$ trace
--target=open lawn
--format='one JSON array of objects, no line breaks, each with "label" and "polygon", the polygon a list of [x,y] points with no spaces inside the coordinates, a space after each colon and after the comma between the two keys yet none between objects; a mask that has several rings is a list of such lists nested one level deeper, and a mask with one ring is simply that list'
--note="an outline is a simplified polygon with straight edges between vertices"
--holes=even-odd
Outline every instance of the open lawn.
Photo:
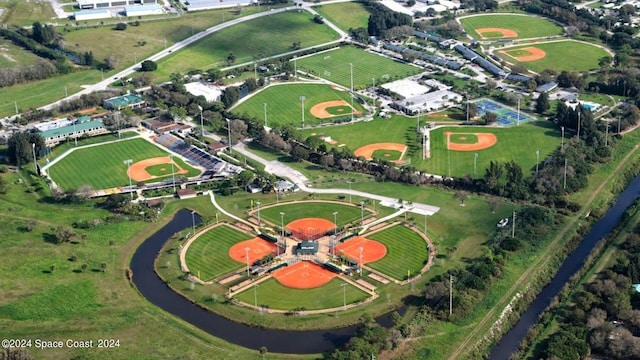
[{"label": "open lawn", "polygon": [[326,25],[313,23],[312,15],[307,12],[284,12],[241,23],[229,28],[221,30],[163,59],[158,62],[158,74],[168,76],[175,71],[185,73],[193,69],[205,70],[216,67],[227,66],[226,59],[231,52],[235,55],[235,64],[247,62],[293,50],[292,44],[299,41],[302,48],[317,45],[337,39],[338,35]]},{"label": "open lawn", "polygon": [[[89,70],[87,71],[80,71],[52,77],[44,80],[20,84],[9,87],[0,88],[0,117],[14,115],[16,114],[16,104],[19,112],[24,111],[29,108],[36,108],[61,99],[65,97],[65,84],[67,89],[67,93],[70,94],[83,90],[82,85],[91,84],[101,81],[101,72],[97,70]],[[111,73],[105,72],[105,76]]]},{"label": "open lawn", "polygon": [[229,255],[229,251],[230,247],[239,242],[254,238],[252,236],[234,229],[228,226],[219,226],[208,231],[200,236],[190,245],[185,256],[186,263],[189,268],[191,273],[197,276],[204,281],[208,281],[212,279],[230,272],[245,265],[233,260]]},{"label": "open lawn", "polygon": [[474,30],[484,28],[501,28],[515,31],[518,39],[550,36],[555,35],[560,35],[564,32],[561,27],[548,20],[535,16],[515,14],[484,14],[480,15],[476,15],[460,18],[465,31],[474,38],[479,39],[480,35]]},{"label": "open lawn", "polygon": [[[134,163],[149,158],[167,156],[167,152],[143,139],[133,139],[80,149],[69,154],[49,169],[50,176],[58,185],[65,189],[74,188],[76,189],[83,185],[89,185],[96,189],[103,189],[120,186],[128,185],[129,179],[126,173],[127,167],[123,162],[128,159],[132,159]],[[188,177],[199,175],[199,170],[193,168],[184,163],[179,157],[173,158],[179,166],[189,171]]]},{"label": "open lawn", "polygon": [[520,47],[515,47],[502,49],[508,53],[506,55],[499,50],[494,53],[509,62],[520,64],[531,71],[537,72],[541,72],[546,69],[553,69],[558,72],[563,71],[582,71],[595,70],[599,68],[598,62],[601,58],[609,55],[606,51],[594,45],[570,40],[555,42],[530,44],[522,47],[534,47],[543,50],[546,54],[544,58],[534,61],[520,62],[508,55],[513,55],[520,51]]},{"label": "open lawn", "polygon": [[[332,89],[330,85],[324,84],[283,84],[268,87],[253,95],[233,108],[232,112],[236,114],[245,114],[250,117],[264,121],[264,104],[267,103],[267,117],[268,125],[271,126],[278,124],[292,124],[297,127],[302,125],[302,103],[299,96],[305,96],[304,104],[305,118],[305,125],[308,126],[314,124],[329,123],[338,118],[351,117],[347,115],[341,117],[320,119],[311,115],[310,110],[316,104],[327,101],[340,100],[351,101],[348,92]],[[365,109],[356,101],[354,101],[354,107],[361,112]]]},{"label": "open lawn", "polygon": [[40,59],[38,56],[15,45],[10,41],[0,37],[0,68],[26,67],[35,63]]},{"label": "open lawn", "polygon": [[271,308],[285,310],[301,309],[310,310],[341,307],[345,303],[342,294],[346,296],[346,303],[349,304],[367,299],[367,294],[353,286],[347,286],[343,293],[343,288],[340,286],[345,282],[335,278],[327,284],[320,287],[309,289],[294,289],[286,287],[274,279],[270,279],[258,285],[256,289],[251,288],[237,295],[235,298],[246,303],[253,305],[257,297],[258,306],[265,305]]},{"label": "open lawn", "polygon": [[306,57],[297,60],[297,67],[298,69],[312,74],[349,88],[350,84],[351,69],[349,63],[353,64],[353,83],[355,89],[361,89],[371,87],[374,79],[377,84],[394,80],[418,73],[420,69],[379,55],[373,54],[352,46],[344,46],[338,49],[321,53]]},{"label": "open lawn", "polygon": [[[261,217],[266,220],[278,225],[280,224],[280,211],[285,213],[283,218],[285,225],[294,220],[305,218],[321,218],[334,222],[333,212],[338,212],[336,218],[338,227],[343,226],[356,220],[359,220],[361,216],[361,210],[359,206],[350,206],[347,202],[346,204],[321,202],[306,201],[302,202],[286,203],[281,205],[265,208],[260,210]],[[365,210],[365,216],[369,213]]]},{"label": "open lawn", "polygon": [[[377,119],[370,122],[366,122],[315,130],[341,143],[345,143],[347,148],[353,151],[364,145],[385,141],[405,144],[409,146],[405,159],[411,159],[410,165],[433,174],[456,176],[473,175],[474,152],[447,151],[444,132],[463,133],[488,132],[496,135],[498,139],[497,144],[487,149],[477,151],[476,174],[477,178],[483,175],[491,160],[503,162],[513,160],[520,164],[526,174],[535,169],[536,150],[540,151],[539,159],[542,163],[546,156],[557,148],[561,140],[561,132],[548,122],[535,122],[506,128],[484,127],[442,127],[431,131],[431,158],[422,160],[421,149],[421,143],[416,140],[416,119],[396,117],[390,119]],[[310,131],[304,130],[303,137],[309,136]],[[430,120],[421,118],[421,124],[428,122]],[[521,143],[526,143],[528,147],[522,147]]]},{"label": "open lawn", "polygon": [[401,225],[398,225],[370,235],[365,235],[366,238],[378,241],[385,245],[387,249],[387,253],[385,257],[380,260],[366,265],[399,280],[404,280],[409,275],[414,275],[418,273],[426,263],[428,259],[428,246],[422,237],[411,229]]},{"label": "open lawn", "polygon": [[368,25],[369,12],[361,2],[348,2],[344,3],[341,3],[325,5],[320,5],[313,8],[321,15],[345,31],[362,27],[366,29]]},{"label": "open lawn", "polygon": [[[205,11],[189,12],[177,17],[171,17],[154,21],[142,21],[139,26],[129,25],[125,31],[114,30],[115,24],[96,27],[88,27],[70,31],[63,34],[65,41],[77,51],[91,51],[98,60],[104,59],[108,55],[114,55],[117,59],[117,63],[119,67],[129,66],[136,61],[140,62],[149,56],[164,48],[204,30],[209,27],[228,21],[257,12],[257,7],[245,7],[239,15],[230,9],[211,10]],[[185,72],[185,69],[177,69],[176,72]],[[100,43],[95,42],[95,38],[100,38]]]},{"label": "open lawn", "polygon": [[0,18],[1,23],[12,25],[20,27],[27,26],[31,26],[34,22],[39,21],[42,23],[48,23],[53,18],[55,18],[55,14],[49,1],[35,1],[13,0],[8,0],[6,4],[3,2],[0,6],[5,9],[3,14]]}]

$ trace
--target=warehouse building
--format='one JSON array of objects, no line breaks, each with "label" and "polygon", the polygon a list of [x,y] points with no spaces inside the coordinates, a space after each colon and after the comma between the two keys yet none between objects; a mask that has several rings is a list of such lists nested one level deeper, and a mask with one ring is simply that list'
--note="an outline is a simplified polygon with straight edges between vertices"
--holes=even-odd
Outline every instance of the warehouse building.
[{"label": "warehouse building", "polygon": [[140,4],[157,4],[157,0],[77,0],[77,6],[82,10],[95,9],[115,7],[119,7],[135,5]]},{"label": "warehouse building", "polygon": [[73,13],[73,17],[76,21],[80,21],[95,20],[100,19],[111,18],[112,16],[110,11],[106,9],[95,9],[91,10],[85,10]]}]

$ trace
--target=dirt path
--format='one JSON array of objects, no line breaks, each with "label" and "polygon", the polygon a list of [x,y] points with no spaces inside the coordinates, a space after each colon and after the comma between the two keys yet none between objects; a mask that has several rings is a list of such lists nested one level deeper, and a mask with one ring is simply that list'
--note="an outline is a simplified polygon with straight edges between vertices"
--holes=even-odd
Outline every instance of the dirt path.
[{"label": "dirt path", "polygon": [[[554,239],[545,250],[518,279],[500,299],[496,305],[491,309],[477,325],[474,329],[448,358],[450,360],[454,360],[459,358],[462,352],[468,350],[472,341],[478,334],[487,330],[486,327],[497,310],[503,308],[511,299],[518,288],[531,276],[533,272],[539,268],[542,263],[546,261],[551,253],[555,252],[559,242],[582,216],[585,210],[584,210],[574,216],[574,217]],[[633,150],[628,153],[609,176],[590,196],[583,207],[583,209],[587,209],[602,190],[604,186],[610,182],[638,149],[638,144]]]}]

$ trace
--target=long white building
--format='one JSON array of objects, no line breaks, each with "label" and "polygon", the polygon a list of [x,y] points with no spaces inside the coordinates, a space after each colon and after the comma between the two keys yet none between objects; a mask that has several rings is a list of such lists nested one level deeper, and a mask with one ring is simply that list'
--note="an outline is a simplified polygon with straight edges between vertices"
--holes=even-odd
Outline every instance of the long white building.
[{"label": "long white building", "polygon": [[129,6],[139,4],[157,4],[157,0],[77,0],[77,5],[81,10],[94,9],[116,7]]}]

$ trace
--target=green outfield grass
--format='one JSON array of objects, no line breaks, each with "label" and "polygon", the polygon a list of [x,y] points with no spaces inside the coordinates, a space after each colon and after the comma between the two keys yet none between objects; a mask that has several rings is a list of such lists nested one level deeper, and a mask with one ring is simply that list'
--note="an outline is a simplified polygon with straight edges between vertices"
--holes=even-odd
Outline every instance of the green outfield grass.
[{"label": "green outfield grass", "polygon": [[[276,124],[292,124],[295,126],[302,126],[302,103],[299,96],[305,96],[304,104],[305,118],[305,126],[330,122],[332,118],[320,119],[311,115],[310,110],[314,105],[327,101],[340,100],[351,101],[348,92],[332,89],[330,85],[322,84],[282,84],[284,85],[271,86],[255,94],[234,108],[232,112],[236,114],[244,114],[248,117],[260,120],[264,120],[264,104],[267,103],[267,117],[268,125],[272,126]],[[365,110],[357,101],[353,101],[354,107],[361,112]]]},{"label": "green outfield grass", "polygon": [[326,25],[315,24],[312,20],[312,15],[307,12],[286,12],[256,19],[238,24],[232,27],[221,30],[159,61],[157,75],[161,76],[168,76],[174,72],[187,72],[192,69],[206,70],[215,67],[227,66],[226,59],[231,52],[236,58],[234,63],[238,64],[290,51],[294,42],[300,42],[300,46],[303,48],[329,42],[338,38],[338,34]]},{"label": "green outfield grass", "polygon": [[365,235],[367,238],[378,241],[385,245],[387,249],[387,253],[384,258],[380,260],[366,265],[399,280],[405,280],[408,274],[415,275],[421,270],[428,260],[428,246],[422,237],[412,230],[404,226],[398,225],[371,235]]},{"label": "green outfield grass", "polygon": [[232,259],[229,255],[229,250],[231,246],[242,241],[252,239],[252,236],[234,229],[228,226],[219,226],[208,231],[197,238],[189,247],[185,255],[185,261],[191,273],[197,276],[204,281],[208,281],[242,267],[244,265]]},{"label": "green outfield grass", "polygon": [[[167,156],[167,152],[143,139],[132,139],[129,140],[80,149],[69,154],[49,169],[50,176],[58,185],[65,189],[77,188],[83,185],[89,185],[96,189],[104,189],[119,186],[128,185],[129,179],[126,173],[127,167],[123,162],[128,159],[132,159],[134,163],[149,158]],[[196,176],[200,171],[191,167],[177,157],[173,158],[179,166],[189,171],[187,177]]]},{"label": "green outfield grass", "polygon": [[[346,204],[307,201],[302,202],[288,203],[277,206],[261,209],[261,217],[266,220],[278,225],[281,223],[280,212],[284,212],[284,225],[295,220],[305,218],[321,218],[334,222],[333,212],[338,212],[336,218],[338,227],[360,219],[361,215],[361,210],[359,206],[350,206]],[[369,213],[365,208],[365,216]]]},{"label": "green outfield grass", "polygon": [[374,77],[377,84],[394,80],[418,73],[420,69],[379,55],[373,54],[352,46],[345,46],[335,50],[321,53],[297,60],[297,68],[346,87],[350,87],[351,70],[349,63],[353,64],[353,83],[355,89],[367,88],[372,86]]},{"label": "green outfield grass", "polygon": [[15,45],[10,41],[0,37],[0,68],[4,68],[23,67],[27,66],[32,65],[37,62],[40,58],[36,55],[29,51],[27,51]]},{"label": "green outfield grass", "polygon": [[[286,287],[273,278],[261,283],[260,283],[256,289],[251,288],[237,295],[235,298],[246,303],[254,305],[256,297],[258,306],[266,305],[270,308],[284,310],[290,310],[302,308],[306,310],[311,310],[342,307],[344,303],[342,286],[339,286],[345,282],[335,278],[325,285],[320,287],[309,289],[294,289]],[[344,291],[347,305],[348,304],[364,300],[368,297],[366,293],[349,284]]]},{"label": "green outfield grass", "polygon": [[368,25],[369,12],[361,2],[348,2],[346,3],[341,3],[317,6],[313,8],[321,15],[345,31],[362,27],[366,29]]},{"label": "green outfield grass", "polygon": [[371,156],[375,159],[382,159],[386,160],[391,161],[399,160],[402,154],[400,151],[392,150],[386,150],[382,149],[384,150],[375,150]]},{"label": "green outfield grass", "polygon": [[517,38],[527,38],[542,37],[556,35],[560,35],[564,32],[561,27],[548,20],[534,16],[510,14],[485,14],[481,15],[461,18],[460,20],[466,32],[471,36],[475,38],[480,38],[480,35],[474,30],[481,28],[502,28],[512,30],[517,32]]},{"label": "green outfield grass", "polygon": [[[536,61],[520,62],[511,57],[500,52],[495,52],[497,55],[510,62],[520,64],[526,68],[536,72],[541,72],[546,69],[552,69],[556,71],[582,71],[595,70],[599,68],[598,62],[601,58],[610,55],[604,50],[594,45],[569,40],[557,42],[532,44],[522,47],[529,47],[533,46],[545,51],[546,55],[544,58]],[[510,54],[515,54],[521,47],[504,49]]]},{"label": "green outfield grass", "polygon": [[[488,132],[496,134],[499,143],[490,148],[477,151],[476,176],[482,177],[491,160],[503,162],[514,160],[522,167],[525,172],[535,169],[536,150],[540,151],[539,158],[541,162],[553,151],[559,146],[561,139],[561,131],[548,122],[540,121],[506,128],[484,127],[452,127],[438,128],[431,131],[431,159],[422,160],[421,151],[421,143],[416,140],[416,119],[400,117],[394,117],[390,119],[377,119],[372,121],[322,129],[322,134],[329,136],[340,143],[345,143],[347,148],[353,151],[364,145],[381,142],[394,142],[407,144],[409,148],[404,160],[409,159],[412,166],[432,174],[458,176],[463,176],[467,173],[473,175],[474,152],[446,151],[446,139],[442,132],[449,131],[455,133]],[[303,137],[310,136],[311,130],[304,130]],[[430,119],[421,119],[421,125],[427,123]],[[523,142],[528,146],[522,147]]]}]

